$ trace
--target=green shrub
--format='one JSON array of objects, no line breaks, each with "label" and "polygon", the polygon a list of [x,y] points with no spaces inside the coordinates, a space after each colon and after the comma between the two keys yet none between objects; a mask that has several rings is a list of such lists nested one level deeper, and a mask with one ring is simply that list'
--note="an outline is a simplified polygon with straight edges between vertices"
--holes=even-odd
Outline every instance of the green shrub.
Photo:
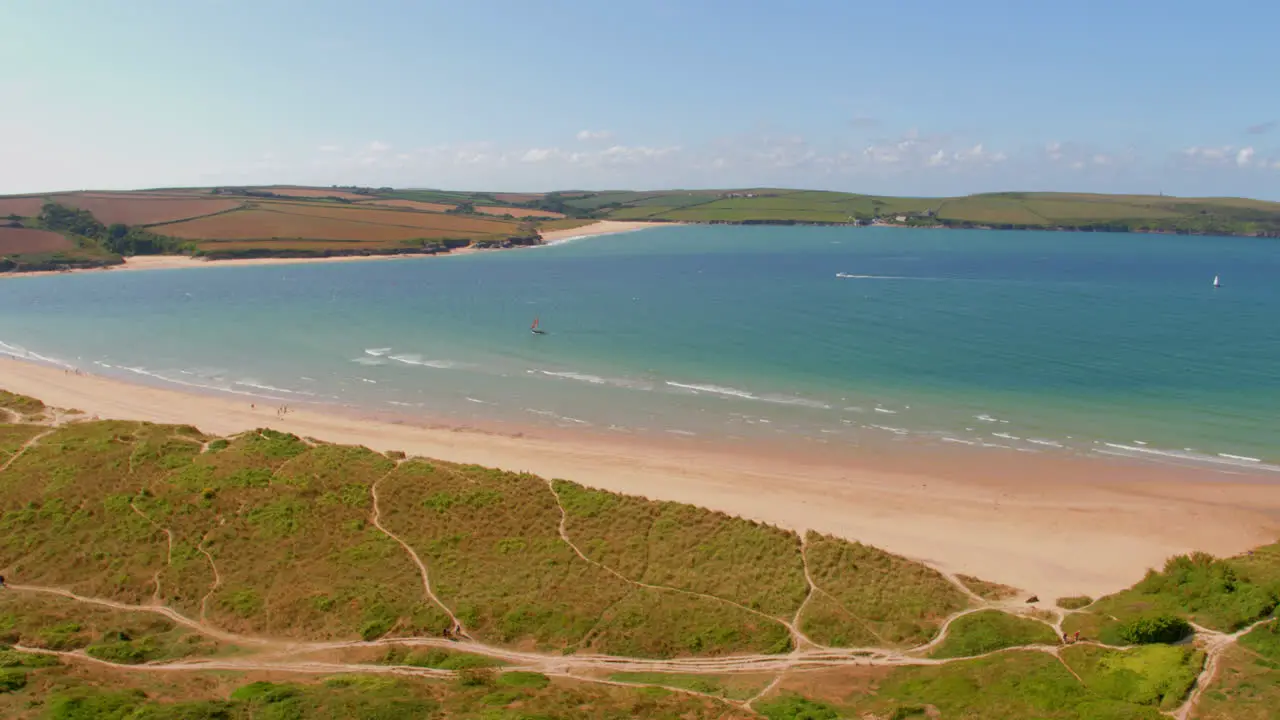
[{"label": "green shrub", "polygon": [[1056,599],[1056,605],[1060,608],[1070,610],[1075,610],[1083,608],[1093,603],[1093,599],[1088,596],[1073,596],[1071,597],[1064,597]]},{"label": "green shrub", "polygon": [[1102,642],[1113,645],[1132,645],[1162,643],[1175,643],[1192,634],[1192,628],[1186,620],[1176,616],[1163,614],[1141,616],[1125,622],[1110,624],[1102,629]]},{"label": "green shrub", "polygon": [[88,646],[84,651],[90,656],[103,661],[121,664],[140,664],[146,662],[149,658],[148,649],[132,642],[124,641],[98,644]]},{"label": "green shrub", "polygon": [[18,669],[5,669],[0,671],[0,694],[14,692],[25,687],[27,681],[25,671]]},{"label": "green shrub", "polygon": [[497,684],[501,686],[523,688],[531,688],[538,689],[545,688],[550,682],[549,677],[543,674],[535,672],[516,671],[501,673],[497,679]]},{"label": "green shrub", "polygon": [[475,667],[461,669],[457,672],[459,684],[464,687],[483,687],[493,685],[495,677],[494,672],[491,668],[486,668]]},{"label": "green shrub", "polygon": [[838,720],[841,715],[831,706],[796,695],[786,695],[771,701],[757,704],[756,709],[769,720]]},{"label": "green shrub", "polygon": [[50,701],[45,717],[51,720],[123,720],[132,717],[134,710],[145,703],[146,695],[139,690],[130,690],[114,692],[100,692],[82,689],[54,695]]}]

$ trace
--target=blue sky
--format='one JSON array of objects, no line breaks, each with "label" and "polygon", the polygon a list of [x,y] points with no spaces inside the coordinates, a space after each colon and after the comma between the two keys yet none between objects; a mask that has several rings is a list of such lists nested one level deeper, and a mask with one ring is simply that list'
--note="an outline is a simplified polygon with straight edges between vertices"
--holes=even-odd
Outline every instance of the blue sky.
[{"label": "blue sky", "polygon": [[743,2],[678,0],[397,2],[297,1],[11,0],[0,5],[0,192],[248,183],[360,184],[504,190],[611,188],[790,186],[889,194],[928,195],[1023,189],[1251,196],[1280,200],[1280,54],[1275,43],[1280,3],[1092,0],[1063,3],[955,0]]}]

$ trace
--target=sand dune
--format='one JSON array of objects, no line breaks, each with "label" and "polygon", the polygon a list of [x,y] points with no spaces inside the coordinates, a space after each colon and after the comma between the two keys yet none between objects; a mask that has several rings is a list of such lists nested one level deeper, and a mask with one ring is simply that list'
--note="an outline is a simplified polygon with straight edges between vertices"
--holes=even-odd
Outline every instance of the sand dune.
[{"label": "sand dune", "polygon": [[690,503],[799,530],[810,528],[873,544],[941,567],[1016,586],[1045,598],[1078,594],[1099,595],[1128,586],[1169,555],[1194,550],[1230,555],[1276,539],[1280,522],[1280,484],[1245,475],[1117,461],[965,450],[863,450],[843,458],[782,450],[730,448],[679,442],[629,443],[582,434],[570,435],[546,431],[484,432],[339,413],[305,406],[280,419],[269,401],[251,409],[251,399],[193,395],[5,359],[0,362],[0,388],[31,395],[58,407],[72,407],[103,417],[190,424],[221,435],[264,426],[327,440],[558,477],[609,490]]}]

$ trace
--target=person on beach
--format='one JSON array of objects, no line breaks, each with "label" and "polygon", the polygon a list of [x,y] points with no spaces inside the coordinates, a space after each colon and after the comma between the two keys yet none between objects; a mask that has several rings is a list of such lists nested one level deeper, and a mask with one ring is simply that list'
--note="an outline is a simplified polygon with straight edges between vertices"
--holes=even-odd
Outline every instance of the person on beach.
[{"label": "person on beach", "polygon": [[5,588],[5,584],[4,577],[3,575],[0,575],[0,589],[4,589]]},{"label": "person on beach", "polygon": [[1064,632],[1062,638],[1063,643],[1066,644],[1070,644],[1070,640],[1068,634]]},{"label": "person on beach", "polygon": [[1080,631],[1075,631],[1074,636],[1073,642],[1079,642],[1080,640]]}]

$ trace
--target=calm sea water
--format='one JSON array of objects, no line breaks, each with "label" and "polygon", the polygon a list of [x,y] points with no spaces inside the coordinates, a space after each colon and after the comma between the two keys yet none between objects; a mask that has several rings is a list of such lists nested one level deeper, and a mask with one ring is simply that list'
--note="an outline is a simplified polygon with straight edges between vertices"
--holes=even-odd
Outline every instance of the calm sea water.
[{"label": "calm sea water", "polygon": [[[319,402],[474,422],[501,420],[629,433],[753,439],[764,437],[852,445],[887,439],[1000,446],[1028,451],[1110,453],[1248,465],[1280,464],[1280,240],[1108,234],[713,226],[668,228],[582,240],[530,250],[404,261],[199,269],[21,278],[0,281],[0,350],[116,376],[302,403]],[[537,337],[527,330],[537,316],[549,334]]]}]

